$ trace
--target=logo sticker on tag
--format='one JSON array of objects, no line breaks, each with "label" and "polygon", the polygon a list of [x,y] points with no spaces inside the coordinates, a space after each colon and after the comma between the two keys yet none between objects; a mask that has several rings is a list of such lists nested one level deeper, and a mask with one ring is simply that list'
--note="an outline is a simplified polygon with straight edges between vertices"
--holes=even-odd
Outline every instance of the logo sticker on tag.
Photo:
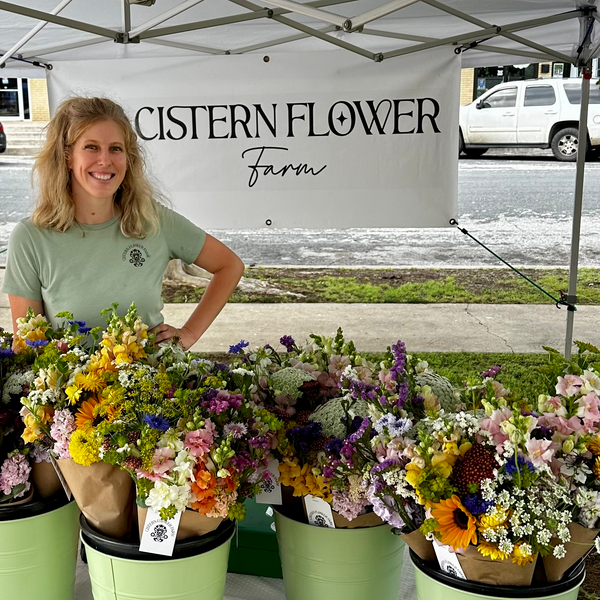
[{"label": "logo sticker on tag", "polygon": [[271,459],[268,464],[264,472],[269,471],[271,475],[270,480],[262,480],[260,484],[262,492],[255,496],[256,504],[269,504],[282,505],[282,491],[280,483],[278,482],[279,474],[279,461],[276,459]]},{"label": "logo sticker on tag", "polygon": [[182,512],[178,512],[174,518],[166,521],[161,518],[160,515],[151,508],[148,508],[141,539],[139,549],[142,552],[157,554],[168,556],[172,556]]},{"label": "logo sticker on tag", "polygon": [[306,495],[304,498],[306,512],[309,524],[321,527],[335,528],[332,511],[330,504],[320,498],[310,495]]},{"label": "logo sticker on tag", "polygon": [[458,560],[456,553],[450,551],[447,545],[443,545],[436,540],[433,540],[433,545],[441,570],[454,577],[465,580],[467,579]]}]

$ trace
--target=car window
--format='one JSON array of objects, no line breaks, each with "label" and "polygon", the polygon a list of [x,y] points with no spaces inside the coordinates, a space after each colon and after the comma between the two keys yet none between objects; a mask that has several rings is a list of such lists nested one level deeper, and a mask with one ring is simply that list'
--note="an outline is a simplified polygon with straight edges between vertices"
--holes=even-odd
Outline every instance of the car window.
[{"label": "car window", "polygon": [[507,108],[516,106],[517,87],[513,88],[505,88],[489,95],[482,102],[482,108]]},{"label": "car window", "polygon": [[547,106],[555,104],[556,98],[554,90],[551,85],[532,85],[526,87],[523,106]]},{"label": "car window", "polygon": [[[581,104],[581,84],[575,83],[564,83],[564,89],[570,104]],[[600,87],[594,85],[590,85],[590,99],[589,104],[600,104]]]}]

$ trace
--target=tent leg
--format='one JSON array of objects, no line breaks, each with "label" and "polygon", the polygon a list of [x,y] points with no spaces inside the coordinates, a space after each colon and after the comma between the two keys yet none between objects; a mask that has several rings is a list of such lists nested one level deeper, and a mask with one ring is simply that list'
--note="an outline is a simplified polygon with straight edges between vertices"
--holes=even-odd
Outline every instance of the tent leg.
[{"label": "tent leg", "polygon": [[[577,155],[575,192],[572,231],[568,294],[566,299],[569,304],[576,305],[577,281],[579,253],[582,205],[587,139],[587,125],[591,69],[589,62],[583,69],[578,140],[579,144]],[[570,359],[572,350],[574,315],[574,310],[569,309],[567,313],[567,322],[565,342],[565,358]]]}]

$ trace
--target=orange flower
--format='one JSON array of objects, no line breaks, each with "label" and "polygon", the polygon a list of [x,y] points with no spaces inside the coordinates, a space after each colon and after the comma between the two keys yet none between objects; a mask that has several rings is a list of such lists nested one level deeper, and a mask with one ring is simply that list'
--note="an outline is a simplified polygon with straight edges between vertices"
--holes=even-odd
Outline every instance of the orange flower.
[{"label": "orange flower", "polygon": [[[197,500],[190,505],[193,510],[195,510],[201,514],[206,514],[210,512],[214,507],[216,503],[216,494],[214,488],[211,489],[195,491],[196,496]],[[192,489],[194,492],[194,484],[192,484]]]},{"label": "orange flower", "polygon": [[476,520],[466,508],[462,504],[458,496],[454,495],[449,499],[440,501],[432,506],[431,512],[433,517],[438,523],[435,529],[440,535],[441,542],[450,546],[455,550],[462,548],[464,549],[471,543],[477,545]]},{"label": "orange flower", "polygon": [[88,400],[84,401],[75,416],[75,420],[77,429],[80,430],[86,429],[93,424],[95,418],[94,411],[95,407],[100,403],[93,397],[90,397]]},{"label": "orange flower", "polygon": [[204,490],[211,489],[215,487],[217,482],[214,475],[204,468],[204,463],[199,461],[199,465],[195,475],[195,482],[191,486],[193,493],[196,493],[196,489],[199,491]]}]

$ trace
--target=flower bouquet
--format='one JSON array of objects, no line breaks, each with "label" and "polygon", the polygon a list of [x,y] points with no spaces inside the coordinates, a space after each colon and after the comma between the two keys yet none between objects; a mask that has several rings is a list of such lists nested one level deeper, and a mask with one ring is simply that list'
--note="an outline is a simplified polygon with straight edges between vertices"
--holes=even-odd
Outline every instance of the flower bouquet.
[{"label": "flower bouquet", "polygon": [[569,492],[573,505],[572,522],[568,525],[571,539],[565,543],[564,554],[544,556],[544,567],[549,581],[558,581],[573,564],[592,550],[595,540],[596,550],[600,552],[600,453],[600,350],[587,343],[575,342],[579,351],[569,360],[554,349],[547,348],[550,360],[544,371],[548,378],[548,394],[539,395],[537,408],[545,434],[544,447],[540,449],[541,455],[551,466],[556,475]]}]

